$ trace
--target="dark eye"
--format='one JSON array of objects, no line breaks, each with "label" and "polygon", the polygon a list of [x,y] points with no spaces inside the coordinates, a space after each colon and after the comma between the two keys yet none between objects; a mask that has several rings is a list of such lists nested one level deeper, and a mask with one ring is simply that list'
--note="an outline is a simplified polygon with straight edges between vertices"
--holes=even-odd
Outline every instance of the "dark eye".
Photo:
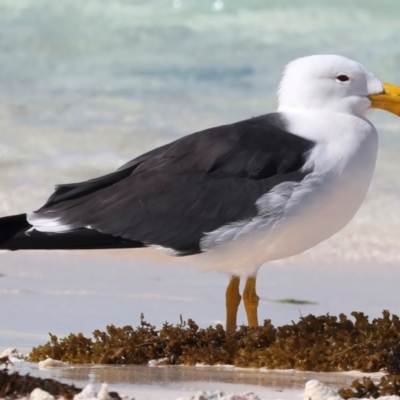
[{"label": "dark eye", "polygon": [[336,80],[343,82],[349,81],[350,80],[349,76],[348,76],[344,74],[339,74],[336,78]]}]

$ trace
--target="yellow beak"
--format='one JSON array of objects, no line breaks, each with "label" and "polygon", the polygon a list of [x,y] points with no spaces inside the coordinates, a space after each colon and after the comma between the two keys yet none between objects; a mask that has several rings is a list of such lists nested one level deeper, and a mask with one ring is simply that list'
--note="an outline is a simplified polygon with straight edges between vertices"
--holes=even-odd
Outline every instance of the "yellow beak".
[{"label": "yellow beak", "polygon": [[385,83],[383,84],[384,90],[382,93],[370,95],[369,98],[372,102],[371,107],[375,108],[379,108],[390,112],[400,116],[400,87]]}]

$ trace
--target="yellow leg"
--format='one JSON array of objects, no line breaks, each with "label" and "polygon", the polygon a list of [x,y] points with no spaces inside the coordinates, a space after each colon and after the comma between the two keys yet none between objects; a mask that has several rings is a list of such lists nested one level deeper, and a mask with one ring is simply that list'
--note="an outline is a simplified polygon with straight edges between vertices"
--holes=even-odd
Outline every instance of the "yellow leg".
[{"label": "yellow leg", "polygon": [[236,331],[237,315],[238,307],[241,301],[241,297],[239,291],[240,278],[236,276],[233,276],[230,281],[226,291],[226,331]]},{"label": "yellow leg", "polygon": [[243,299],[248,321],[249,327],[258,327],[258,319],[257,310],[259,302],[259,298],[256,292],[256,277],[249,277],[246,282],[245,287],[243,293]]}]

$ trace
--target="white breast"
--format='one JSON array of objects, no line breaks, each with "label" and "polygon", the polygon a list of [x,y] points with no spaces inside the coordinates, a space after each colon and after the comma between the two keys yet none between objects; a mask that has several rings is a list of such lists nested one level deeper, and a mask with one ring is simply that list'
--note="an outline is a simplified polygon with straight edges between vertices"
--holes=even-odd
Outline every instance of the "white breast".
[{"label": "white breast", "polygon": [[291,125],[290,131],[315,141],[317,141],[304,168],[313,170],[301,183],[283,183],[257,201],[259,215],[252,220],[223,227],[207,235],[202,242],[202,249],[207,252],[190,258],[189,262],[193,263],[204,269],[218,270],[241,276],[248,276],[254,274],[262,264],[268,261],[284,258],[300,253],[312,247],[343,229],[353,217],[361,205],[369,187],[375,166],[378,143],[376,130],[368,121],[351,115],[324,113],[311,111],[305,114],[286,114]]},{"label": "white breast", "polygon": [[[310,155],[306,168],[312,168],[314,172],[306,177],[298,189],[297,195],[299,199],[288,212],[280,227],[275,230],[280,231],[276,239],[275,258],[283,258],[307,250],[341,230],[349,223],[361,205],[369,188],[375,166],[378,146],[378,137],[375,129],[369,121],[349,115],[338,115],[326,113],[322,118],[314,118],[313,111],[309,116],[305,115],[292,117],[292,131],[315,140],[317,144]],[[290,250],[283,250],[283,242],[291,243]]]}]

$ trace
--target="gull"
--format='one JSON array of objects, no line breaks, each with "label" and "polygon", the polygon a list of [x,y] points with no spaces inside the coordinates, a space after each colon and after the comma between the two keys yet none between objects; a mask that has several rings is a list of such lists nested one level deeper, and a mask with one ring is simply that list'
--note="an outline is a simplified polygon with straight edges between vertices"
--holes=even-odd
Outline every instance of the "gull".
[{"label": "gull", "polygon": [[226,330],[236,330],[238,308],[241,301],[239,286],[241,278],[246,279],[243,297],[249,327],[258,327],[256,280],[258,269],[267,262],[293,256],[309,249],[343,229],[354,216],[364,200],[374,172],[378,147],[378,133],[367,117],[372,108],[380,108],[400,116],[400,87],[384,84],[360,63],[338,55],[314,55],[294,60],[285,67],[278,91],[278,108],[275,112],[193,133],[141,155],[110,174],[84,182],[58,185],[45,204],[36,211],[0,218],[0,250],[42,249],[98,249],[151,247],[176,257],[183,257],[191,264],[204,270],[225,272],[230,278],[226,293]]}]

